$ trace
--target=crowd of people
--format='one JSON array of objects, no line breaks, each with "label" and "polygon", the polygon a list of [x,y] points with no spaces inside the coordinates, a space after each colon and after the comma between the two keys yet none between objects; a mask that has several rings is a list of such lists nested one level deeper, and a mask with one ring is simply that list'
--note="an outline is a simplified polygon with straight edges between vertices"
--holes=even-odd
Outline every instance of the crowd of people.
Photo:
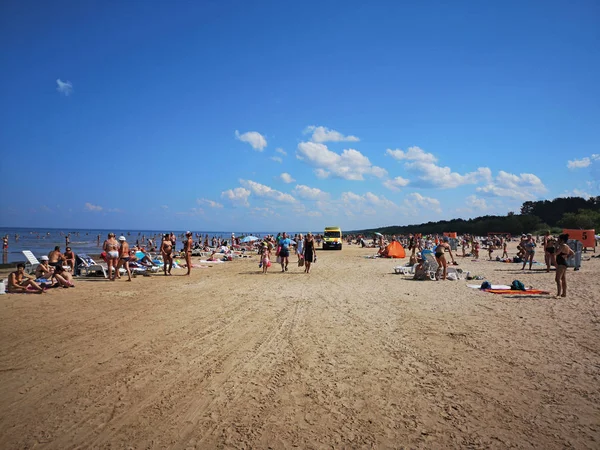
[{"label": "crowd of people", "polygon": [[[161,267],[165,276],[171,276],[175,257],[185,259],[178,265],[188,270],[184,275],[189,276],[193,267],[192,252],[211,252],[206,261],[231,260],[234,252],[255,251],[259,256],[259,267],[263,274],[267,274],[274,260],[280,267],[282,272],[288,272],[291,254],[296,254],[296,264],[308,274],[317,258],[316,251],[323,237],[310,233],[288,236],[285,232],[248,242],[232,233],[229,241],[220,237],[187,232],[181,235],[181,249],[176,251],[178,236],[171,232],[160,236],[140,236],[131,247],[124,234],[117,238],[115,233],[109,233],[103,243],[101,256],[107,266],[108,280],[115,281],[121,278],[122,273],[127,275],[127,282],[132,280],[132,265],[139,267]],[[410,234],[401,236],[385,236],[377,232],[371,240],[362,235],[349,235],[345,237],[347,244],[357,244],[363,247],[378,247],[378,255],[384,255],[389,242],[398,241],[408,252],[410,266],[415,266],[415,277],[424,277],[426,260],[422,257],[423,250],[431,250],[441,271],[440,279],[446,280],[448,271],[448,256],[452,264],[457,265],[456,257],[460,247],[461,256],[479,259],[481,247],[486,248],[489,260],[494,260],[493,251],[502,250],[501,256],[496,256],[496,260],[522,263],[522,271],[527,267],[532,270],[537,248],[541,247],[547,272],[556,267],[557,294],[564,297],[567,291],[566,272],[568,259],[573,255],[573,250],[567,244],[569,237],[566,233],[554,238],[548,230],[544,235],[534,238],[533,234],[523,234],[518,241],[516,254],[511,258],[508,253],[508,242],[515,239],[508,235],[491,235],[481,238],[469,234],[451,238],[447,236]],[[69,245],[70,233],[65,238],[66,248],[63,254],[58,245],[47,255],[41,257],[34,276],[26,273],[24,264],[19,264],[16,271],[10,274],[8,292],[44,292],[46,288],[57,287],[67,288],[75,286],[73,277],[77,275],[77,257]],[[3,247],[8,248],[8,235],[3,237]]]}]

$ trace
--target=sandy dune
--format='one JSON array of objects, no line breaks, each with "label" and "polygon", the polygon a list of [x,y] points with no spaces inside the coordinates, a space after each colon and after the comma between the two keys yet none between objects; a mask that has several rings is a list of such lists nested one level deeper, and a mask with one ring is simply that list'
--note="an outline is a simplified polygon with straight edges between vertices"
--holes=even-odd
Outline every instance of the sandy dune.
[{"label": "sandy dune", "polygon": [[[467,289],[465,281],[416,282],[392,273],[397,261],[364,259],[374,251],[346,246],[342,252],[321,252],[313,273],[306,275],[294,265],[288,273],[260,274],[256,257],[194,271],[192,278],[156,276],[112,283],[102,280],[81,280],[75,289],[58,290],[42,295],[0,295],[0,448],[293,448],[600,448],[600,259],[587,260],[579,273],[569,270],[570,296],[566,300],[547,296],[512,298]],[[553,276],[540,270],[522,273],[519,265],[459,259],[462,269],[486,276],[495,283],[508,283],[517,278],[537,288],[555,291]]]}]

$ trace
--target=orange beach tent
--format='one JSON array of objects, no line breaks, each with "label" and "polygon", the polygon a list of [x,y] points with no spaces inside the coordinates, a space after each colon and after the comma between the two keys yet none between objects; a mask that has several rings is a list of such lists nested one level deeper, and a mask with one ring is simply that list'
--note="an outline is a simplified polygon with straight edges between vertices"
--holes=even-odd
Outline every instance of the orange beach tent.
[{"label": "orange beach tent", "polygon": [[405,258],[405,251],[403,247],[400,243],[396,241],[392,241],[386,248],[386,251],[387,257],[392,258]]}]

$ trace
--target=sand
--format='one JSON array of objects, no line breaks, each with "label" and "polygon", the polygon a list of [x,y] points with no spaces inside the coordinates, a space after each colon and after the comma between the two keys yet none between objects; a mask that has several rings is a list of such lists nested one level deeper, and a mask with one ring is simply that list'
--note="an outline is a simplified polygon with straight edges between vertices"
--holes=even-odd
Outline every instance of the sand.
[{"label": "sand", "polygon": [[[600,448],[600,259],[585,260],[581,271],[568,270],[570,290],[568,299],[540,296],[514,298],[484,293],[466,287],[467,281],[415,282],[392,272],[398,260],[364,259],[374,251],[347,245],[342,251],[318,252],[318,262],[309,276],[293,265],[287,273],[260,274],[256,257],[193,271],[192,277],[158,275],[113,283],[101,279],[79,280],[76,289],[58,289],[43,295],[0,295],[0,448],[278,448]],[[463,269],[486,276],[496,284],[510,284],[513,279],[555,293],[554,273],[521,271],[519,265],[458,258]]]}]

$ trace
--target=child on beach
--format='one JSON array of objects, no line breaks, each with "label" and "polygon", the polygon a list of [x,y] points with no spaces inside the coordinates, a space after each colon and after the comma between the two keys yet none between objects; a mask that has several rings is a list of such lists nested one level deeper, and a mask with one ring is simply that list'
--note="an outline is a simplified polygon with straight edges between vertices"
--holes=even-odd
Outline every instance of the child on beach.
[{"label": "child on beach", "polygon": [[268,246],[265,241],[262,244],[261,255],[261,259],[260,264],[262,268],[262,272],[263,274],[267,274],[268,268],[271,264],[270,259],[270,251]]}]

